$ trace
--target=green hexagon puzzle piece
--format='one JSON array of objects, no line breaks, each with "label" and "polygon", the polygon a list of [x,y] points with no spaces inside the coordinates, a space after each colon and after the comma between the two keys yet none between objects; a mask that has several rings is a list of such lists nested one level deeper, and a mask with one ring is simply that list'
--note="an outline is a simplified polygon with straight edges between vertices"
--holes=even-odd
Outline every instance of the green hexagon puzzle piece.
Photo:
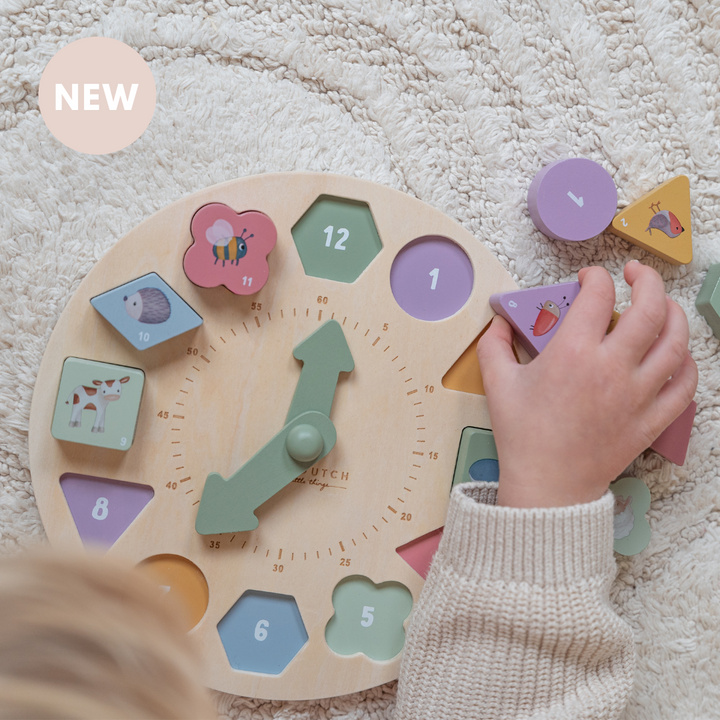
[{"label": "green hexagon puzzle piece", "polygon": [[637,478],[626,477],[612,483],[609,488],[615,496],[614,519],[614,549],[617,553],[628,556],[638,554],[647,547],[651,536],[651,528],[645,516],[650,506],[651,496],[649,490],[643,481]]},{"label": "green hexagon puzzle piece", "polygon": [[384,661],[393,658],[402,650],[405,640],[404,622],[412,610],[413,600],[410,591],[402,584],[395,582],[387,582],[377,585],[365,576],[352,576],[340,581],[333,592],[332,602],[336,612],[326,626],[325,636],[328,646],[337,654],[347,656],[362,653],[375,661]]},{"label": "green hexagon puzzle piece", "polygon": [[714,264],[709,268],[705,279],[696,300],[696,307],[699,312],[705,319],[716,337],[720,338],[720,264]]},{"label": "green hexagon puzzle piece", "polygon": [[368,205],[363,202],[328,196],[320,196],[293,227],[291,233],[301,259],[306,275],[348,283],[354,282],[382,249],[382,244]]}]

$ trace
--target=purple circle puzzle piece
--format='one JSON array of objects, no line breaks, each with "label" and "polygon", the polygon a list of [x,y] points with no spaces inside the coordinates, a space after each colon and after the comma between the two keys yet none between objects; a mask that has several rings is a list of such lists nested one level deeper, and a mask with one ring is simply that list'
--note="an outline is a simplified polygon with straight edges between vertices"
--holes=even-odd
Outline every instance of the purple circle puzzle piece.
[{"label": "purple circle puzzle piece", "polygon": [[450,239],[440,236],[423,236],[408,243],[399,251],[392,264],[390,275],[391,290],[395,299],[401,308],[414,318],[427,321],[438,321],[452,316],[464,306],[472,292],[474,275],[471,262],[462,248]]},{"label": "purple circle puzzle piece", "polygon": [[613,180],[607,171],[598,164],[586,158],[557,159],[539,171],[531,183],[528,193],[528,206],[531,218],[538,229],[553,239],[567,241],[584,241],[599,235],[611,223],[617,208],[617,191]]}]

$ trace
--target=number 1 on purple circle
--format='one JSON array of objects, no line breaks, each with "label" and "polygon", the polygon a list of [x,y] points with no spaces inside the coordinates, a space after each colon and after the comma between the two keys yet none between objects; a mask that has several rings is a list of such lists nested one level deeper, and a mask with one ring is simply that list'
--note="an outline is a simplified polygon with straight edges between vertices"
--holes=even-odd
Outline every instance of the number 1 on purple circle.
[{"label": "number 1 on purple circle", "polygon": [[430,271],[429,275],[433,278],[430,289],[435,290],[436,288],[439,275],[439,268],[434,268],[434,269]]}]

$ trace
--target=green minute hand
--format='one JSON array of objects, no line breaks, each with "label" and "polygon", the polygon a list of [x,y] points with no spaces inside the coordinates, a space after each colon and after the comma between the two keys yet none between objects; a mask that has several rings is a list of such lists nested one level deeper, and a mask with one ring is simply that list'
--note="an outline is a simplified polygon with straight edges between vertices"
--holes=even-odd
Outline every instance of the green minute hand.
[{"label": "green minute hand", "polygon": [[218,472],[208,475],[201,499],[196,520],[196,532],[204,535],[252,530],[258,527],[258,520],[254,511],[304,471],[330,452],[336,441],[336,431],[329,417],[339,372],[353,370],[354,364],[341,327],[336,321],[330,320],[295,348],[294,355],[304,363],[285,426],[264,446],[237,471],[225,480]]}]

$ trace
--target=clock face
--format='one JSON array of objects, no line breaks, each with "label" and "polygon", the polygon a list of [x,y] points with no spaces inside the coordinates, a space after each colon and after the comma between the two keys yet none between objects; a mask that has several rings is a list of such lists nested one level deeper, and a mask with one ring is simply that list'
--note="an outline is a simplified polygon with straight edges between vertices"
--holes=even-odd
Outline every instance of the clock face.
[{"label": "clock face", "polygon": [[[137,563],[186,608],[188,629],[198,638],[206,659],[206,685],[229,693],[273,699],[310,699],[354,692],[397,678],[407,617],[422,587],[419,561],[443,525],[464,428],[490,426],[481,384],[463,374],[473,361],[471,345],[492,317],[488,296],[515,288],[510,276],[478,241],[445,215],[402,193],[364,181],[325,174],[293,173],[249,177],[205,190],[163,209],[128,234],[96,265],[67,305],[51,338],[39,372],[31,414],[31,470],[39,509],[51,542],[68,547],[98,545]],[[463,450],[462,463],[480,462]]]}]

